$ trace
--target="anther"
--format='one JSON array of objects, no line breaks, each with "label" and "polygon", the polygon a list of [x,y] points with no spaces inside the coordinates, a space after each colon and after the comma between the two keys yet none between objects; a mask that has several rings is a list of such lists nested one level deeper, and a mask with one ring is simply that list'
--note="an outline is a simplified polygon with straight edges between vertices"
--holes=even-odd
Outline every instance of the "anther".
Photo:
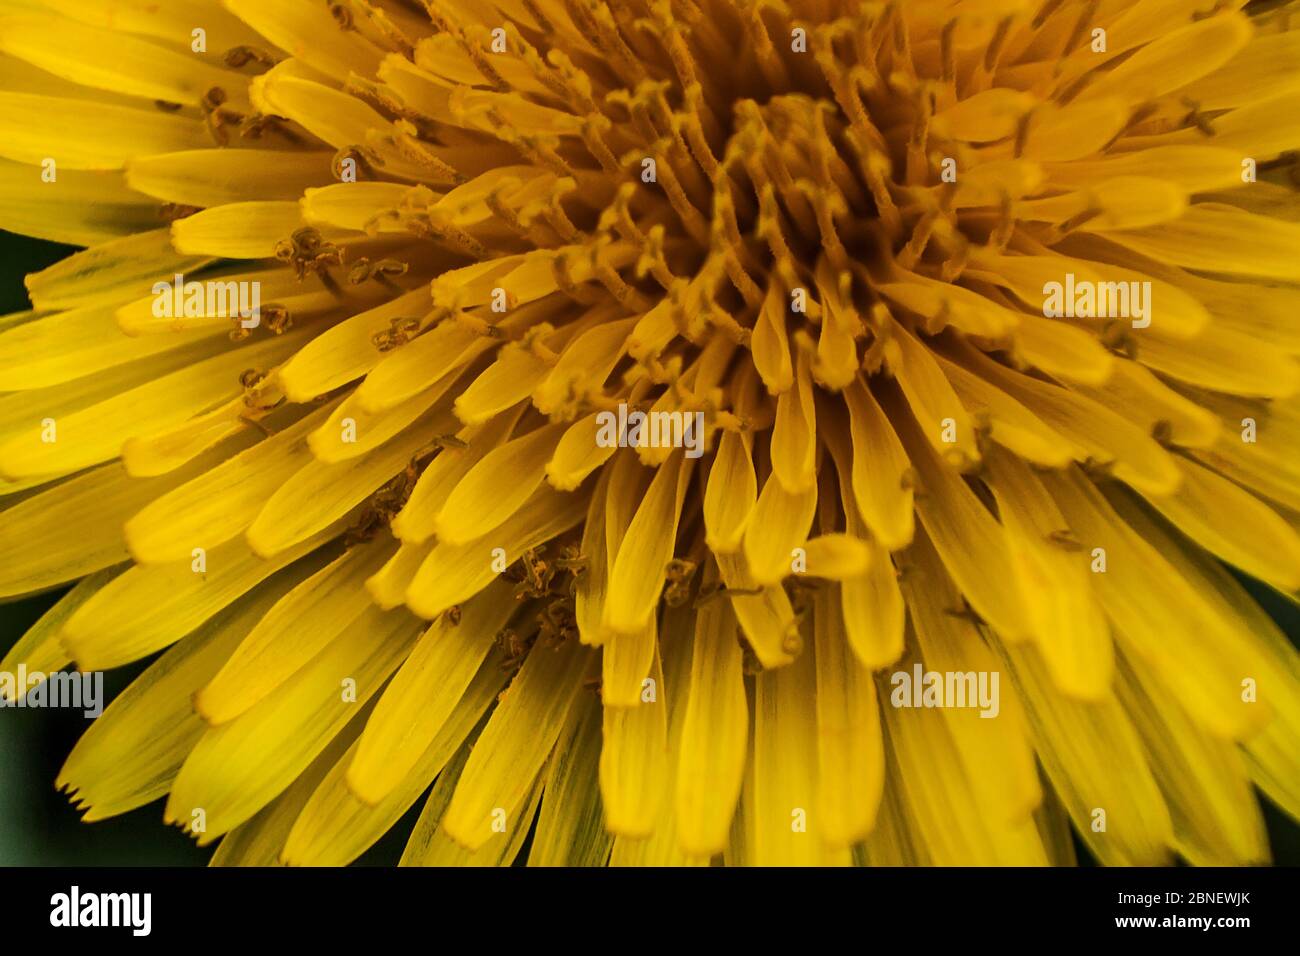
[{"label": "anther", "polygon": [[239,69],[250,63],[254,63],[269,68],[274,66],[280,61],[269,52],[261,48],[245,45],[239,45],[226,51],[222,58],[225,65],[233,69]]}]

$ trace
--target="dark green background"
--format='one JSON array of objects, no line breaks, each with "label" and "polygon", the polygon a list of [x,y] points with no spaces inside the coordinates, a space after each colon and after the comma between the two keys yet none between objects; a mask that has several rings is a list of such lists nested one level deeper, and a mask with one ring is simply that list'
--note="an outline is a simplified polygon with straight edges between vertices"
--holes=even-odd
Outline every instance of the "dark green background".
[{"label": "dark green background", "polygon": [[[0,865],[200,865],[207,860],[211,849],[200,849],[178,829],[162,825],[161,801],[120,817],[86,825],[53,784],[60,766],[88,723],[77,711],[49,709],[24,710],[0,708]],[[70,247],[30,239],[0,231],[0,315],[29,308],[22,280],[25,274],[41,269],[75,251]],[[6,652],[63,592],[52,593],[0,606],[0,657]],[[1300,827],[1265,801],[1264,809],[1277,864],[1300,865]],[[395,864],[423,800],[382,840],[358,862],[364,865]],[[1294,644],[1300,636],[1300,610],[1262,586],[1246,581],[1246,586],[1285,629]],[[149,660],[105,673],[105,695],[109,701],[149,664]]]}]

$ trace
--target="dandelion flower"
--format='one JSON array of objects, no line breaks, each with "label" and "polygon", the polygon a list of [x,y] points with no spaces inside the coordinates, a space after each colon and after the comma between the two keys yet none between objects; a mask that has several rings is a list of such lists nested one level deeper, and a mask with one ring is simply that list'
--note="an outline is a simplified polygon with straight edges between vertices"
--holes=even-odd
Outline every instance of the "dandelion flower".
[{"label": "dandelion flower", "polygon": [[190,0],[168,3],[30,0],[0,16],[0,226],[86,249],[27,279],[33,310],[0,319],[0,592],[13,597],[73,584],[0,668],[105,670],[163,652],[84,734],[58,779],[92,821],[165,799],[164,815],[230,864],[343,864],[356,858],[423,798],[404,864],[1072,864],[1071,828],[1103,864],[1264,862],[1269,855],[1256,791],[1300,817],[1300,656],[1239,582],[1244,575],[1292,596],[1300,587],[1300,193],[1300,4],[1199,0],[619,0]]}]

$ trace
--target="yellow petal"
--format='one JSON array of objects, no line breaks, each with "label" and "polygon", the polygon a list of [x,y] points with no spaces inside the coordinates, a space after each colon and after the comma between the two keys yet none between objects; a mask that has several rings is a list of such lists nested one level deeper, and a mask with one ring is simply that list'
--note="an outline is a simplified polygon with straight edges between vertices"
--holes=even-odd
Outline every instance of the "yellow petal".
[{"label": "yellow petal", "polygon": [[373,602],[382,609],[389,610],[404,604],[406,591],[418,570],[435,545],[431,540],[420,544],[402,543],[397,552],[381,569],[365,581],[365,587]]},{"label": "yellow petal", "polygon": [[155,564],[189,559],[195,547],[210,549],[235,537],[251,524],[268,499],[282,484],[312,460],[304,442],[308,432],[327,416],[328,408],[315,410],[293,424],[152,501],[128,520],[123,531],[132,555],[140,564]]},{"label": "yellow petal", "polygon": [[[911,541],[914,525],[912,475],[910,462],[890,423],[866,385],[860,381],[850,384],[844,393],[849,413],[850,434],[852,441],[852,490],[857,509],[872,533],[887,550],[899,550]],[[836,454],[837,464],[844,456],[842,452]]]},{"label": "yellow petal", "polygon": [[[291,332],[282,336],[255,341],[252,345],[220,351],[206,359],[186,351],[162,359],[169,362],[201,359],[131,388],[116,390],[96,401],[63,412],[36,403],[27,427],[0,445],[0,473],[11,478],[70,472],[117,457],[126,439],[178,423],[224,399],[237,396],[242,390],[239,377],[243,369],[272,366],[292,352],[305,337],[303,332]],[[44,441],[43,434],[45,417],[55,419],[56,441]],[[192,348],[206,350],[202,341]]]},{"label": "yellow petal", "polygon": [[755,325],[751,343],[754,365],[770,393],[777,394],[789,389],[793,383],[794,375],[786,327],[786,301],[778,285],[772,282],[769,288]]},{"label": "yellow petal", "polygon": [[1160,179],[1135,176],[1117,176],[1063,195],[1038,199],[1022,200],[1012,204],[1012,214],[1017,218],[1056,224],[1066,223],[1078,217],[1089,216],[1078,228],[1090,232],[1107,232],[1137,230],[1154,231],[1151,227],[1177,220],[1188,211],[1186,192],[1176,184]]},{"label": "yellow petal", "polygon": [[978,461],[979,455],[974,424],[930,350],[900,326],[896,326],[892,340],[898,344],[902,360],[895,371],[898,382],[923,436],[947,462],[957,467]]},{"label": "yellow petal", "polygon": [[991,142],[1014,134],[1022,116],[1029,112],[1036,103],[1032,96],[1011,89],[990,89],[968,97],[934,116],[931,122],[931,129],[938,136],[970,142]]},{"label": "yellow petal", "polygon": [[[0,333],[0,388],[11,391],[48,387],[154,355],[190,346],[212,336],[211,331],[196,331],[169,336],[129,337],[114,323],[112,306],[95,305],[63,312],[23,323]],[[214,340],[213,351],[221,346]]]},{"label": "yellow petal", "polygon": [[980,420],[987,422],[990,437],[1022,458],[1046,467],[1063,467],[1072,461],[1083,457],[1083,452],[1047,426],[1028,408],[981,376],[976,375],[938,355],[941,367],[966,407]]},{"label": "yellow petal", "polygon": [[601,709],[599,701],[592,695],[581,695],[573,708],[548,765],[540,813],[528,858],[528,866],[603,866],[608,859],[612,841],[605,828],[598,781],[598,765],[601,743]]},{"label": "yellow petal", "polygon": [[76,253],[39,272],[28,275],[25,280],[29,296],[38,308],[73,308],[92,305],[112,305],[137,297],[140,289],[158,278],[196,271],[208,262],[206,258],[181,255],[172,247],[170,229],[163,228],[116,239]]},{"label": "yellow petal", "polygon": [[523,553],[574,527],[584,516],[586,503],[582,495],[558,493],[543,485],[525,505],[488,537],[464,545],[454,546],[439,543],[425,560],[407,590],[406,603],[415,613],[430,619],[482,590],[496,575],[500,560],[507,566],[518,560]]},{"label": "yellow petal", "polygon": [[1145,256],[1189,269],[1300,282],[1300,262],[1289,252],[1300,243],[1300,224],[1285,222],[1220,204],[1202,203],[1189,208],[1177,221],[1154,228],[1109,232],[1107,237],[1117,244]]},{"label": "yellow petal", "polygon": [[815,483],[816,423],[809,358],[806,352],[800,351],[795,385],[778,396],[776,417],[772,432],[770,448],[773,474],[787,491],[796,495],[812,487]]},{"label": "yellow petal", "polygon": [[794,550],[805,542],[815,514],[817,503],[817,489],[814,484],[797,494],[791,494],[773,472],[763,486],[744,535],[744,552],[749,571],[755,582],[762,586],[775,585],[794,571],[793,562],[797,556]]},{"label": "yellow petal", "polygon": [[606,709],[621,707],[638,707],[643,701],[646,680],[653,680],[651,671],[656,658],[657,634],[657,621],[652,617],[646,627],[637,632],[607,631],[603,640],[601,698]]},{"label": "yellow petal", "polygon": [[100,29],[68,19],[48,16],[14,15],[5,18],[0,33],[0,50],[54,74],[85,85],[151,101],[197,105],[208,90],[218,86],[234,95],[245,86],[239,75],[120,30]]},{"label": "yellow petal", "polygon": [[556,490],[567,491],[576,489],[589,474],[604,465],[617,449],[613,446],[606,446],[595,439],[601,428],[598,413],[594,413],[573,423],[556,444],[554,454],[546,466],[546,478]]},{"label": "yellow petal", "polygon": [[619,546],[610,573],[608,592],[603,614],[603,624],[613,630],[634,633],[647,625],[663,587],[666,566],[671,559],[683,502],[692,472],[693,461],[676,451],[671,459],[658,469]]},{"label": "yellow petal", "polygon": [[912,862],[941,866],[1005,865],[1040,866],[1046,864],[1046,854],[1032,819],[1008,820],[984,809],[972,790],[970,773],[964,769],[947,720],[929,708],[897,708],[885,705],[884,711],[892,768],[899,780],[899,828],[908,834],[901,840],[894,838],[894,855],[902,854]]},{"label": "yellow petal", "polygon": [[825,823],[820,817],[816,788],[818,761],[815,698],[815,668],[812,649],[808,646],[790,666],[762,672],[755,677],[754,728],[745,789],[746,852],[753,855],[749,861],[758,866],[848,865],[849,851],[830,849],[825,842]]},{"label": "yellow petal", "polygon": [[584,572],[578,576],[574,591],[574,612],[581,643],[600,646],[608,636],[603,624],[603,611],[607,587],[609,569],[614,561],[607,547],[606,518],[608,490],[616,468],[603,469],[593,490],[583,528],[581,553],[586,565]]},{"label": "yellow petal", "polygon": [[587,652],[571,641],[559,648],[536,646],[529,654],[476,743],[441,823],[448,836],[467,849],[476,850],[493,837],[495,811],[504,811],[507,819],[524,809],[525,800],[557,740],[582,685],[582,676],[590,662]]},{"label": "yellow petal", "polygon": [[56,182],[41,182],[41,168],[0,159],[0,226],[15,233],[56,242],[85,246],[112,241],[135,234],[156,230],[166,222],[160,203],[129,189],[119,172],[65,170],[58,173]]},{"label": "yellow petal", "polygon": [[422,636],[383,694],[361,737],[347,771],[348,787],[367,804],[376,804],[385,799],[412,768],[448,720],[485,659],[493,649],[496,636],[516,609],[510,582],[501,579],[462,606],[458,623],[444,614]]},{"label": "yellow petal", "polygon": [[1210,146],[1165,146],[1109,156],[1103,159],[1047,164],[1046,174],[1053,185],[1080,187],[1122,176],[1134,176],[1161,180],[1172,183],[1188,194],[1221,188],[1230,188],[1241,183],[1241,157],[1237,151]]},{"label": "yellow petal", "polygon": [[1184,477],[1178,492],[1170,496],[1151,496],[1150,503],[1185,534],[1212,553],[1256,578],[1266,581],[1283,591],[1300,590],[1300,537],[1294,529],[1266,504],[1223,477],[1190,461],[1180,460],[1179,465]]},{"label": "yellow petal", "polygon": [[[31,496],[5,510],[0,533],[0,595],[15,596],[42,590],[126,561],[130,557],[121,525],[146,503],[216,464],[224,455],[222,449],[173,474],[146,480],[130,478],[118,464],[109,464],[84,473]],[[40,549],[32,549],[31,541],[41,541]]]},{"label": "yellow petal", "polygon": [[1158,434],[1163,430],[1171,444],[1185,448],[1207,449],[1219,442],[1222,429],[1221,423],[1213,413],[1168,386],[1136,361],[1116,360],[1112,377],[1103,388],[1075,387],[1080,393],[1134,422],[1151,434]]},{"label": "yellow petal", "polygon": [[448,401],[441,407],[435,406],[411,428],[401,432],[372,452],[357,459],[334,463],[310,461],[290,477],[266,502],[246,532],[247,543],[259,556],[270,557],[292,547],[348,514],[393,477],[400,474],[426,440],[423,427],[435,434],[446,433],[454,427]]},{"label": "yellow petal", "polygon": [[[118,573],[118,569],[105,569],[86,576],[37,620],[9,650],[0,663],[0,673],[14,675],[20,666],[28,672],[30,682],[43,675],[42,682],[50,675],[64,669],[72,661],[58,640],[59,631],[72,613]],[[0,692],[0,700],[15,701],[19,688],[16,681],[11,693]]]},{"label": "yellow petal", "polygon": [[757,586],[742,554],[722,554],[716,556],[725,597],[729,599],[736,617],[749,644],[763,667],[779,667],[790,662],[803,644],[794,612],[786,591],[779,585]]},{"label": "yellow petal", "polygon": [[369,710],[368,704],[344,730],[339,733],[292,785],[254,816],[225,835],[207,864],[213,867],[279,866],[282,849],[304,806],[329,772],[353,743]]},{"label": "yellow petal", "polygon": [[295,200],[310,188],[330,181],[331,154],[325,152],[295,152],[248,149],[191,149],[173,152],[160,149],[146,151],[133,149],[126,166],[126,182],[137,191],[169,202],[206,208],[249,201]]},{"label": "yellow petal", "polygon": [[[917,470],[918,482],[922,491],[917,500],[917,510],[924,527],[961,592],[980,616],[1009,636],[1028,636],[1029,627],[1004,532],[987,509],[957,472],[942,461],[903,413],[900,417],[900,436]],[[901,404],[895,396],[894,409]]]},{"label": "yellow petal", "polygon": [[963,347],[953,355],[969,370],[980,374],[1034,411],[1041,420],[1069,442],[1083,449],[1094,462],[1108,467],[1113,475],[1134,487],[1153,494],[1167,494],[1176,490],[1181,478],[1171,455],[1147,433],[1118,414],[1078,393],[1047,384],[1036,378],[1017,373],[988,359],[976,350]]},{"label": "yellow petal", "polygon": [[[220,546],[205,555],[206,570],[195,570],[198,565],[190,560],[151,566],[133,566],[104,587],[71,617],[62,631],[62,641],[80,668],[95,671],[131,662],[171,644],[265,580],[334,537],[341,528],[333,528],[267,561],[257,557],[239,539]],[[308,565],[289,569],[287,575],[297,580],[320,567]]]},{"label": "yellow petal", "polygon": [[366,76],[373,75],[381,57],[379,51],[356,31],[339,30],[337,23],[326,10],[304,0],[286,0],[282,3],[270,5],[252,0],[226,0],[226,8],[263,37],[326,75],[343,78],[353,71]]},{"label": "yellow petal", "polygon": [[471,468],[449,493],[435,521],[435,531],[440,541],[450,545],[463,544],[489,533],[512,515],[543,482],[546,464],[565,425],[561,423],[545,425],[517,437],[491,450]]},{"label": "yellow petal", "polygon": [[210,726],[228,724],[274,692],[354,622],[370,605],[357,583],[390,553],[392,547],[380,539],[350,550],[293,587],[256,622],[212,679],[194,694],[194,709]]},{"label": "yellow petal", "polygon": [[[652,642],[650,666],[642,692],[632,706],[617,706],[606,700],[603,710],[603,740],[599,763],[600,787],[608,831],[619,836],[644,837],[651,833],[660,806],[670,789],[667,737],[667,719],[668,699],[658,653]],[[607,656],[611,645],[625,635],[616,635],[603,650]]]},{"label": "yellow petal", "polygon": [[[1047,162],[1075,160],[1101,152],[1125,128],[1131,112],[1122,99],[1112,98],[1106,99],[1077,100],[1061,106],[1050,102],[1041,103],[1034,111],[1025,140],[1022,155],[1028,159]],[[1001,150],[996,146],[989,150],[999,156]]]},{"label": "yellow petal", "polygon": [[1161,785],[1172,821],[1174,848],[1193,865],[1249,865],[1269,862],[1269,848],[1263,818],[1240,753],[1232,744],[1209,736],[1189,719],[1178,701],[1137,662],[1126,660],[1119,670],[1118,697],[1143,740],[1153,773]]},{"label": "yellow petal", "polygon": [[663,784],[663,799],[658,799],[658,810],[652,822],[650,835],[644,839],[619,834],[614,840],[610,860],[610,866],[664,867],[708,866],[710,857],[686,853],[679,838],[675,800],[670,799],[676,788],[676,756],[682,751],[682,736],[687,706],[685,690],[689,679],[691,643],[687,636],[695,629],[694,610],[687,605],[666,608],[662,628],[665,637],[662,643],[664,681],[660,691],[667,694],[668,722]]},{"label": "yellow petal", "polygon": [[743,433],[727,431],[723,433],[710,470],[703,505],[703,516],[707,533],[706,541],[711,552],[733,552],[740,548],[745,530],[757,499],[757,482],[748,438]]},{"label": "yellow petal", "polygon": [[404,656],[419,629],[419,621],[404,611],[382,612],[369,611],[349,640],[332,642],[276,694],[271,695],[233,722],[204,732],[175,779],[166,807],[165,820],[189,827],[197,809],[203,811],[206,830],[195,835],[202,846],[247,820],[293,783],[382,684]]},{"label": "yellow petal", "polygon": [[505,442],[517,423],[525,407],[521,405],[492,419],[482,426],[463,429],[455,435],[455,441],[446,443],[421,474],[405,505],[392,524],[392,531],[407,543],[423,543],[433,536],[437,516],[447,496],[460,481],[485,455]]},{"label": "yellow petal", "polygon": [[1038,756],[1055,790],[1070,815],[1076,832],[1103,865],[1167,865],[1173,836],[1168,809],[1152,774],[1141,739],[1112,694],[1098,702],[1083,702],[1055,692],[1037,650],[1028,645],[995,644],[1012,674],[1026,709]]},{"label": "yellow petal", "polygon": [[[363,408],[354,393],[337,405],[328,419],[308,436],[307,442],[313,456],[320,462],[334,464],[357,458],[378,448],[411,426],[436,404],[444,411],[450,402],[448,391],[455,386],[459,376],[453,373],[438,380],[430,388],[391,408],[374,414]],[[444,413],[439,419],[439,425],[448,423],[452,420]]]},{"label": "yellow petal", "polygon": [[1063,282],[1068,274],[1073,274],[1077,280],[1091,282],[1099,289],[1105,283],[1151,283],[1150,300],[1159,306],[1151,317],[1168,335],[1186,339],[1200,334],[1210,323],[1210,314],[1189,290],[1163,277],[1088,259],[1053,255],[995,256],[976,249],[972,254],[972,276],[1008,289],[1026,303],[1043,303],[1044,285],[1049,282]]},{"label": "yellow petal", "polygon": [[714,601],[700,608],[696,618],[688,698],[676,771],[676,797],[677,829],[683,849],[700,856],[717,854],[725,847],[733,813],[742,788],[749,728],[749,709],[744,686],[742,653],[737,637],[735,616],[726,602]]},{"label": "yellow petal", "polygon": [[201,122],[182,116],[163,113],[157,110],[131,109],[104,103],[12,92],[0,92],[0,154],[19,162],[40,165],[47,157],[54,157],[60,167],[67,169],[106,170],[121,169],[128,159],[140,153],[161,153],[203,145],[210,137]]},{"label": "yellow petal", "polygon": [[[260,259],[273,257],[278,243],[305,225],[298,203],[293,201],[250,201],[233,203],[206,210],[176,221],[171,228],[174,247],[181,253],[237,259]],[[337,235],[337,231],[321,230],[326,237]]]},{"label": "yellow petal", "polygon": [[1208,75],[1226,63],[1249,42],[1252,31],[1249,18],[1240,12],[1230,12],[1203,19],[1170,31],[1137,50],[1134,54],[1086,85],[1080,95],[1081,100],[1119,96],[1136,103],[1152,100]]},{"label": "yellow petal", "polygon": [[[1017,314],[970,290],[913,273],[904,273],[905,281],[883,283],[878,288],[881,294],[897,306],[923,317],[923,331],[934,334],[948,324],[969,334],[997,338],[1017,328],[1019,320]],[[906,363],[911,341],[900,341]],[[924,360],[915,359],[916,364]]]},{"label": "yellow petal", "polygon": [[381,305],[354,315],[318,335],[302,348],[281,370],[279,376],[288,397],[293,401],[308,401],[364,375],[384,357],[374,344],[374,336],[389,330],[394,320],[425,315],[430,309],[431,299],[428,287],[409,292]]},{"label": "yellow petal", "polygon": [[462,767],[452,763],[439,777],[422,812],[400,861],[400,866],[453,867],[497,867],[509,865],[515,860],[530,832],[542,791],[543,774],[535,779],[518,811],[502,819],[487,842],[472,852],[455,842],[441,826],[441,820],[462,772]]},{"label": "yellow petal", "polygon": [[[368,805],[357,798],[346,783],[346,772],[356,752],[356,744],[333,766],[325,780],[318,786],[295,823],[282,852],[283,861],[291,865],[342,866],[352,862],[391,829],[422,794],[436,775],[447,786],[454,784],[456,773],[453,764],[458,748],[463,748],[507,679],[495,657],[483,664],[443,727],[391,793],[376,805]],[[417,841],[414,833],[401,862],[406,866]],[[476,857],[492,859],[492,844]],[[493,843],[503,843],[498,835]]]},{"label": "yellow petal", "polygon": [[[928,671],[968,678],[971,693],[976,692],[968,677],[990,685],[989,703],[981,694],[977,706],[949,706],[941,710],[974,795],[987,816],[1009,823],[1026,820],[1042,798],[1026,725],[1012,686],[1002,686],[996,659],[981,640],[977,627],[968,619],[960,616],[960,596],[949,580],[929,539],[922,533],[907,552],[909,567],[902,582],[923,665]],[[897,687],[890,701],[897,708]]]},{"label": "yellow petal", "polygon": [[867,573],[871,559],[871,549],[866,541],[850,534],[832,532],[809,539],[804,545],[806,567],[803,573],[816,577],[839,581],[857,578]]},{"label": "yellow petal", "polygon": [[630,319],[603,323],[595,326],[575,339],[564,351],[545,379],[533,392],[533,403],[542,414],[551,415],[559,412],[576,395],[584,394],[587,389],[599,389],[624,353],[627,343],[627,337],[635,320]]},{"label": "yellow petal", "polygon": [[1012,456],[998,453],[989,456],[988,484],[997,502],[1035,638],[1054,683],[1065,693],[1088,700],[1098,700],[1108,692],[1113,671],[1113,650],[1108,623],[1095,597],[1090,579],[1091,550],[1072,536],[1069,525],[1031,468]]},{"label": "yellow petal", "polygon": [[466,424],[479,424],[523,400],[536,388],[548,371],[548,365],[526,349],[512,343],[502,347],[493,363],[457,396],[454,407],[457,417]]},{"label": "yellow petal", "polygon": [[[1092,574],[1094,589],[1114,625],[1117,639],[1147,661],[1176,691],[1188,710],[1216,735],[1240,738],[1263,724],[1268,718],[1267,709],[1242,702],[1239,670],[1252,673],[1257,666],[1228,621],[1221,617],[1192,583],[1184,578],[1144,537],[1135,533],[1111,508],[1090,481],[1081,474],[1067,472],[1062,475],[1042,474],[1041,478],[1073,532],[1097,562],[1097,548],[1103,548],[1106,571]],[[1155,576],[1163,582],[1160,589],[1150,589],[1144,585]]]},{"label": "yellow petal", "polygon": [[826,841],[838,847],[861,841],[874,827],[885,776],[883,741],[874,681],[866,668],[851,656],[840,615],[838,588],[831,584],[818,589],[814,598],[814,622],[816,657],[816,701],[818,764],[818,808]]},{"label": "yellow petal", "polygon": [[217,616],[159,658],[121,693],[80,739],[59,774],[58,786],[71,792],[79,803],[88,806],[87,820],[103,819],[142,806],[166,794],[188,754],[203,733],[204,725],[191,706],[191,694],[216,672],[247,628],[280,596],[283,588],[270,585]]},{"label": "yellow petal", "polygon": [[398,349],[386,354],[367,376],[356,392],[356,400],[368,411],[377,412],[392,408],[425,389],[430,383],[465,365],[488,348],[490,340],[450,319]]}]

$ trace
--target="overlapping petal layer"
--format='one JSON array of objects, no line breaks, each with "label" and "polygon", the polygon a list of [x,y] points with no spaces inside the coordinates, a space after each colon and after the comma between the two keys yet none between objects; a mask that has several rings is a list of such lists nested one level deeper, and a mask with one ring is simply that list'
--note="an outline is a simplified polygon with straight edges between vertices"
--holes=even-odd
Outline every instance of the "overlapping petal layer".
[{"label": "overlapping petal layer", "polygon": [[[1299,5],[1182,0],[948,0],[751,3],[738,0],[233,0],[0,2],[0,227],[89,248],[27,280],[33,310],[0,321],[0,594],[14,597],[79,582],[9,654],[0,670],[113,667],[167,649],[84,736],[59,778],[94,820],[167,797],[165,814],[230,864],[350,862],[432,787],[403,863],[499,865],[517,857],[553,864],[1059,864],[1073,862],[1067,820],[1102,863],[1256,863],[1269,857],[1254,788],[1300,817],[1300,656],[1224,563],[1292,598],[1300,587],[1300,388]],[[1001,675],[995,710],[898,706],[896,674]],[[251,329],[233,301],[159,311],[175,276],[260,292],[260,323]],[[678,423],[677,444],[602,442],[603,423],[634,411]]]}]

